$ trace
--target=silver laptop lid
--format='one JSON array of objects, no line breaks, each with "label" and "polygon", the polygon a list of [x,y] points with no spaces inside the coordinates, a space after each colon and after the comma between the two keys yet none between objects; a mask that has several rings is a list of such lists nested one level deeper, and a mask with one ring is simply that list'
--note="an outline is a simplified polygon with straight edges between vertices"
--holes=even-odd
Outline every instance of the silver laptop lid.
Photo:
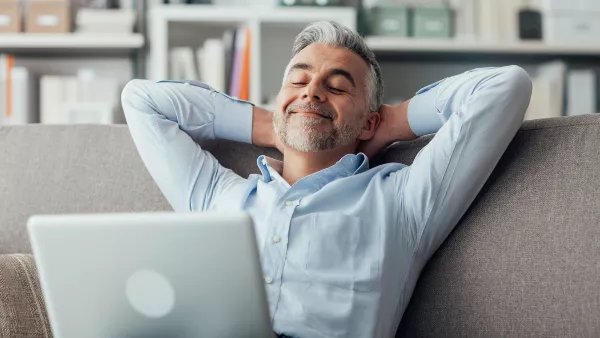
[{"label": "silver laptop lid", "polygon": [[28,229],[55,338],[111,337],[267,337],[272,335],[263,281],[251,218],[245,213],[136,213],[130,214],[41,215],[32,216],[28,222]]}]

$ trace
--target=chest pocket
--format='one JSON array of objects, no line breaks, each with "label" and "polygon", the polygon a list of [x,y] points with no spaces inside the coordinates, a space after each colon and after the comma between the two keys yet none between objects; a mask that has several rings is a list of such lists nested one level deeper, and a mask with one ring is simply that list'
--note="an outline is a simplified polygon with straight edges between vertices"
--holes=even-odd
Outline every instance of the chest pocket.
[{"label": "chest pocket", "polygon": [[312,281],[329,285],[340,288],[366,292],[376,290],[379,284],[380,256],[380,234],[378,228],[357,217],[331,212],[333,213],[312,213],[311,226],[305,263],[306,271]]}]

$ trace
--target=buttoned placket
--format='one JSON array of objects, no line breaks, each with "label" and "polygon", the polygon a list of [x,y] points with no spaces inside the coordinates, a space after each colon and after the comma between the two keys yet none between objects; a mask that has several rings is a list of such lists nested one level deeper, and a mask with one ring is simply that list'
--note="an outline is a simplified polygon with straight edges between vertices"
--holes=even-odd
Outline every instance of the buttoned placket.
[{"label": "buttoned placket", "polygon": [[278,307],[281,293],[281,286],[284,267],[287,255],[289,236],[289,231],[295,209],[298,205],[300,201],[286,200],[282,202],[280,211],[281,213],[281,221],[275,221],[273,225],[270,227],[271,231],[269,235],[269,241],[268,245],[274,250],[279,253],[276,271],[273,271],[276,277],[267,276],[266,278],[274,279],[271,284],[266,279],[268,289],[272,284],[274,291],[270,294],[275,297],[273,298],[275,307],[272,311],[276,312]]},{"label": "buttoned placket", "polygon": [[[280,299],[283,270],[287,256],[289,231],[294,213],[295,209],[299,204],[300,200],[292,200],[280,199],[274,213],[270,218],[269,222],[268,233],[266,237],[266,242],[263,250],[263,254],[267,259],[263,268],[265,287],[270,300],[271,306],[270,311],[275,314]],[[279,175],[274,173],[272,168],[269,167],[265,159],[262,162],[270,173],[272,177],[278,177]],[[283,189],[290,188],[277,180],[275,180],[277,184],[280,184]]]}]

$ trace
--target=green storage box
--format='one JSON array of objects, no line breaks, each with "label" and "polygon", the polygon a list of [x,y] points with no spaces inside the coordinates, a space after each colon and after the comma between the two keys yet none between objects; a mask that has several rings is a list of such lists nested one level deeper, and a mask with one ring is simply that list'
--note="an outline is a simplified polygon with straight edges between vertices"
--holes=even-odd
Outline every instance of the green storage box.
[{"label": "green storage box", "polygon": [[407,7],[399,4],[379,4],[376,6],[372,7],[369,13],[369,20],[370,35],[390,36],[407,37],[408,35],[409,21],[409,12]]},{"label": "green storage box", "polygon": [[413,9],[411,20],[412,36],[419,38],[450,38],[452,34],[452,12],[451,8],[444,6],[438,7],[418,7]]}]

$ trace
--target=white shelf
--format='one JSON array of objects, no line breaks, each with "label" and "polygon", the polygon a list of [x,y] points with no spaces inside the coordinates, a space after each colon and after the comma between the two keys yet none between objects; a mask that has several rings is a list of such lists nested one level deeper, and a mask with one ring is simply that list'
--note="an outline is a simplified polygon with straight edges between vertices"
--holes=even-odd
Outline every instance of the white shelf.
[{"label": "white shelf", "polygon": [[0,52],[58,52],[86,52],[95,51],[102,53],[129,52],[142,47],[144,44],[144,37],[140,34],[133,34],[126,36],[118,36],[105,34],[61,33],[60,34],[52,33],[43,34],[29,33],[17,33],[15,34],[0,34]]},{"label": "white shelf", "polygon": [[475,53],[498,54],[504,54],[569,55],[600,55],[600,44],[550,44],[542,42],[520,42],[496,44],[488,43],[477,41],[462,41],[450,39],[419,39],[384,37],[372,37],[365,38],[367,43],[374,52],[404,52],[408,53],[427,52],[450,53]]},{"label": "white shelf", "polygon": [[336,18],[343,20],[342,24],[349,26],[355,26],[355,10],[351,7],[289,7],[267,6],[226,6],[204,5],[159,5],[152,7],[151,12],[155,19],[159,17],[168,21],[185,21],[215,23],[231,23],[253,21],[257,21],[267,23],[305,23]]},{"label": "white shelf", "polygon": [[[352,29],[356,29],[356,10],[352,7],[291,7],[269,6],[227,6],[205,5],[156,5],[150,8],[148,19],[149,38],[151,42],[148,69],[149,79],[158,80],[167,78],[168,74],[169,57],[168,52],[170,47],[176,45],[185,45],[186,42],[178,41],[174,44],[172,32],[190,25],[188,32],[195,32],[187,37],[192,45],[198,44],[213,32],[229,27],[244,26],[248,28],[251,34],[250,81],[250,100],[258,104],[267,96],[274,93],[267,92],[262,68],[262,64],[265,46],[270,44],[271,50],[266,52],[266,57],[270,57],[278,65],[288,61],[280,58],[288,58],[288,54],[291,49],[293,39],[301,30],[305,26],[312,22],[319,21],[335,21]],[[284,41],[287,47],[285,54],[273,46],[274,41]],[[283,72],[283,66],[276,71]],[[207,26],[206,30],[197,26]],[[272,52],[274,48],[277,52]]]}]

